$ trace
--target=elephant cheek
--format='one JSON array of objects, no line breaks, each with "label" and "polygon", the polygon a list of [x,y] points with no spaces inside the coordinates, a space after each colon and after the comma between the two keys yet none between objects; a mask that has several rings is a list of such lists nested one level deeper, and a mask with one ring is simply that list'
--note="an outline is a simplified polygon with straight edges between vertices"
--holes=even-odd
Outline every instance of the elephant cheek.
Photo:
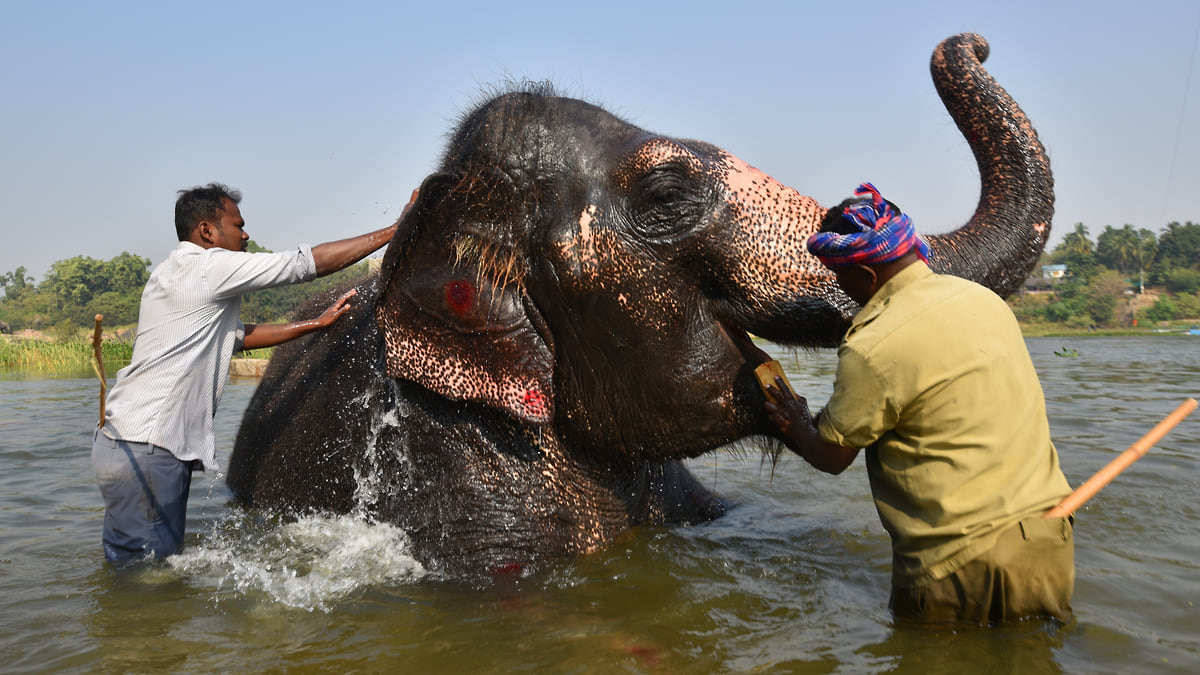
[{"label": "elephant cheek", "polygon": [[511,331],[507,334],[466,335],[429,325],[416,325],[388,319],[386,313],[379,320],[385,336],[387,374],[392,377],[416,382],[436,393],[451,399],[476,401],[505,411],[516,418],[534,424],[547,424],[553,417],[550,357],[543,344],[530,344],[531,338],[520,331]]},{"label": "elephant cheek", "polygon": [[574,226],[562,232],[549,251],[551,260],[558,273],[566,291],[581,292],[587,288],[595,287],[602,282],[600,271],[599,237],[603,234],[597,229],[600,208],[595,204],[588,204],[580,213]]}]

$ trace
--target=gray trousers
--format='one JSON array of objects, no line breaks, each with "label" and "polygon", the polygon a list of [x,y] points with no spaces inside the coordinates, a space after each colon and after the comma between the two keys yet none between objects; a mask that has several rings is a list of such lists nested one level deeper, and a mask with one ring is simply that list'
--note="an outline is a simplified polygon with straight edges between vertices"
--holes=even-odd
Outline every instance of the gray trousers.
[{"label": "gray trousers", "polygon": [[160,559],[179,552],[182,547],[185,527],[186,509],[194,463],[180,461],[164,448],[149,444],[110,439],[98,428],[93,438],[92,457],[93,470],[106,506],[102,540],[106,560],[113,563],[127,563],[150,559]]}]

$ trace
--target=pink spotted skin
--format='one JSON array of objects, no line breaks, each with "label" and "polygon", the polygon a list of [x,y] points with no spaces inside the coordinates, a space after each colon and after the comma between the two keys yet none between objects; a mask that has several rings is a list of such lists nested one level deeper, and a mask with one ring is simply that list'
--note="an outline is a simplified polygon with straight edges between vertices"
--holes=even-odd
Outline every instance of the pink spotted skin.
[{"label": "pink spotted skin", "polygon": [[[588,102],[556,95],[549,86],[535,84],[492,97],[463,117],[386,252],[380,273],[361,282],[355,308],[332,327],[279,349],[246,412],[230,462],[228,483],[245,504],[295,512],[362,513],[405,529],[417,559],[443,578],[487,584],[498,577],[529,576],[562,560],[602,549],[631,526],[712,520],[727,507],[680,464],[736,441],[774,436],[753,372],[763,355],[748,345],[747,333],[798,346],[835,346],[857,308],[804,246],[827,208],[715,145],[644,131]],[[976,35],[959,35],[937,46],[931,68],[939,93],[980,163],[981,197],[976,211],[957,231],[929,238],[935,270],[972,278],[1003,295],[1012,292],[1035,263],[1049,234],[1054,184],[1045,152],[1025,114],[981,66],[988,44]],[[317,298],[308,311],[324,307],[328,299]]]}]

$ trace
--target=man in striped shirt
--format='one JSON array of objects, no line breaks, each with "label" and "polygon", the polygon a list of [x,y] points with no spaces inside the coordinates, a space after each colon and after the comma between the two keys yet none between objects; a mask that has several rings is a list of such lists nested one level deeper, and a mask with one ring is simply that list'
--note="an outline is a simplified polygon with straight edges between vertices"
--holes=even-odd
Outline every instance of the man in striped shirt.
[{"label": "man in striped shirt", "polygon": [[339,298],[316,319],[276,325],[244,325],[239,317],[243,292],[306,281],[341,270],[389,243],[398,223],[357,237],[275,253],[245,253],[248,236],[239,208],[240,192],[215,183],[180,192],[174,210],[179,244],[151,274],[141,297],[137,336],[130,365],[121,370],[107,400],[105,424],[96,431],[92,451],[93,468],[106,505],[103,534],[104,555],[113,564],[158,559],[180,552],[183,541],[187,501],[193,469],[217,470],[213,423],[234,351],[270,347],[328,326],[349,310],[353,289]]}]

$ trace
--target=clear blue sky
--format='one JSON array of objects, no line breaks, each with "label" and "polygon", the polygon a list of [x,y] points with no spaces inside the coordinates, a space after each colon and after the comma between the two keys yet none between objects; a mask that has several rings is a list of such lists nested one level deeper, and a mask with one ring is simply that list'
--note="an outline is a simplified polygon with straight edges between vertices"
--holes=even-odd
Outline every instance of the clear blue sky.
[{"label": "clear blue sky", "polygon": [[950,230],[970,216],[979,194],[974,159],[938,100],[927,71],[930,52],[941,39],[961,31],[979,32],[993,45],[987,68],[1028,112],[1049,151],[1058,188],[1052,245],[1080,221],[1096,236],[1107,225],[1160,229],[1169,221],[1200,221],[1200,56],[1193,53],[1200,14],[1198,0],[1079,3],[1044,0],[995,3],[933,2],[586,2],[398,2],[81,2],[5,0],[0,5],[0,208],[6,242],[0,249],[0,273],[22,266],[40,283],[52,262],[81,255],[105,260],[126,250],[159,262],[175,244],[171,213],[177,189],[219,180],[245,192],[242,208],[251,237],[270,250],[340,238],[389,224],[435,162],[451,124],[488,87],[509,77],[553,80],[564,92],[599,103],[650,131],[713,142],[826,205],[840,201],[862,180],[872,180],[930,233]]}]

